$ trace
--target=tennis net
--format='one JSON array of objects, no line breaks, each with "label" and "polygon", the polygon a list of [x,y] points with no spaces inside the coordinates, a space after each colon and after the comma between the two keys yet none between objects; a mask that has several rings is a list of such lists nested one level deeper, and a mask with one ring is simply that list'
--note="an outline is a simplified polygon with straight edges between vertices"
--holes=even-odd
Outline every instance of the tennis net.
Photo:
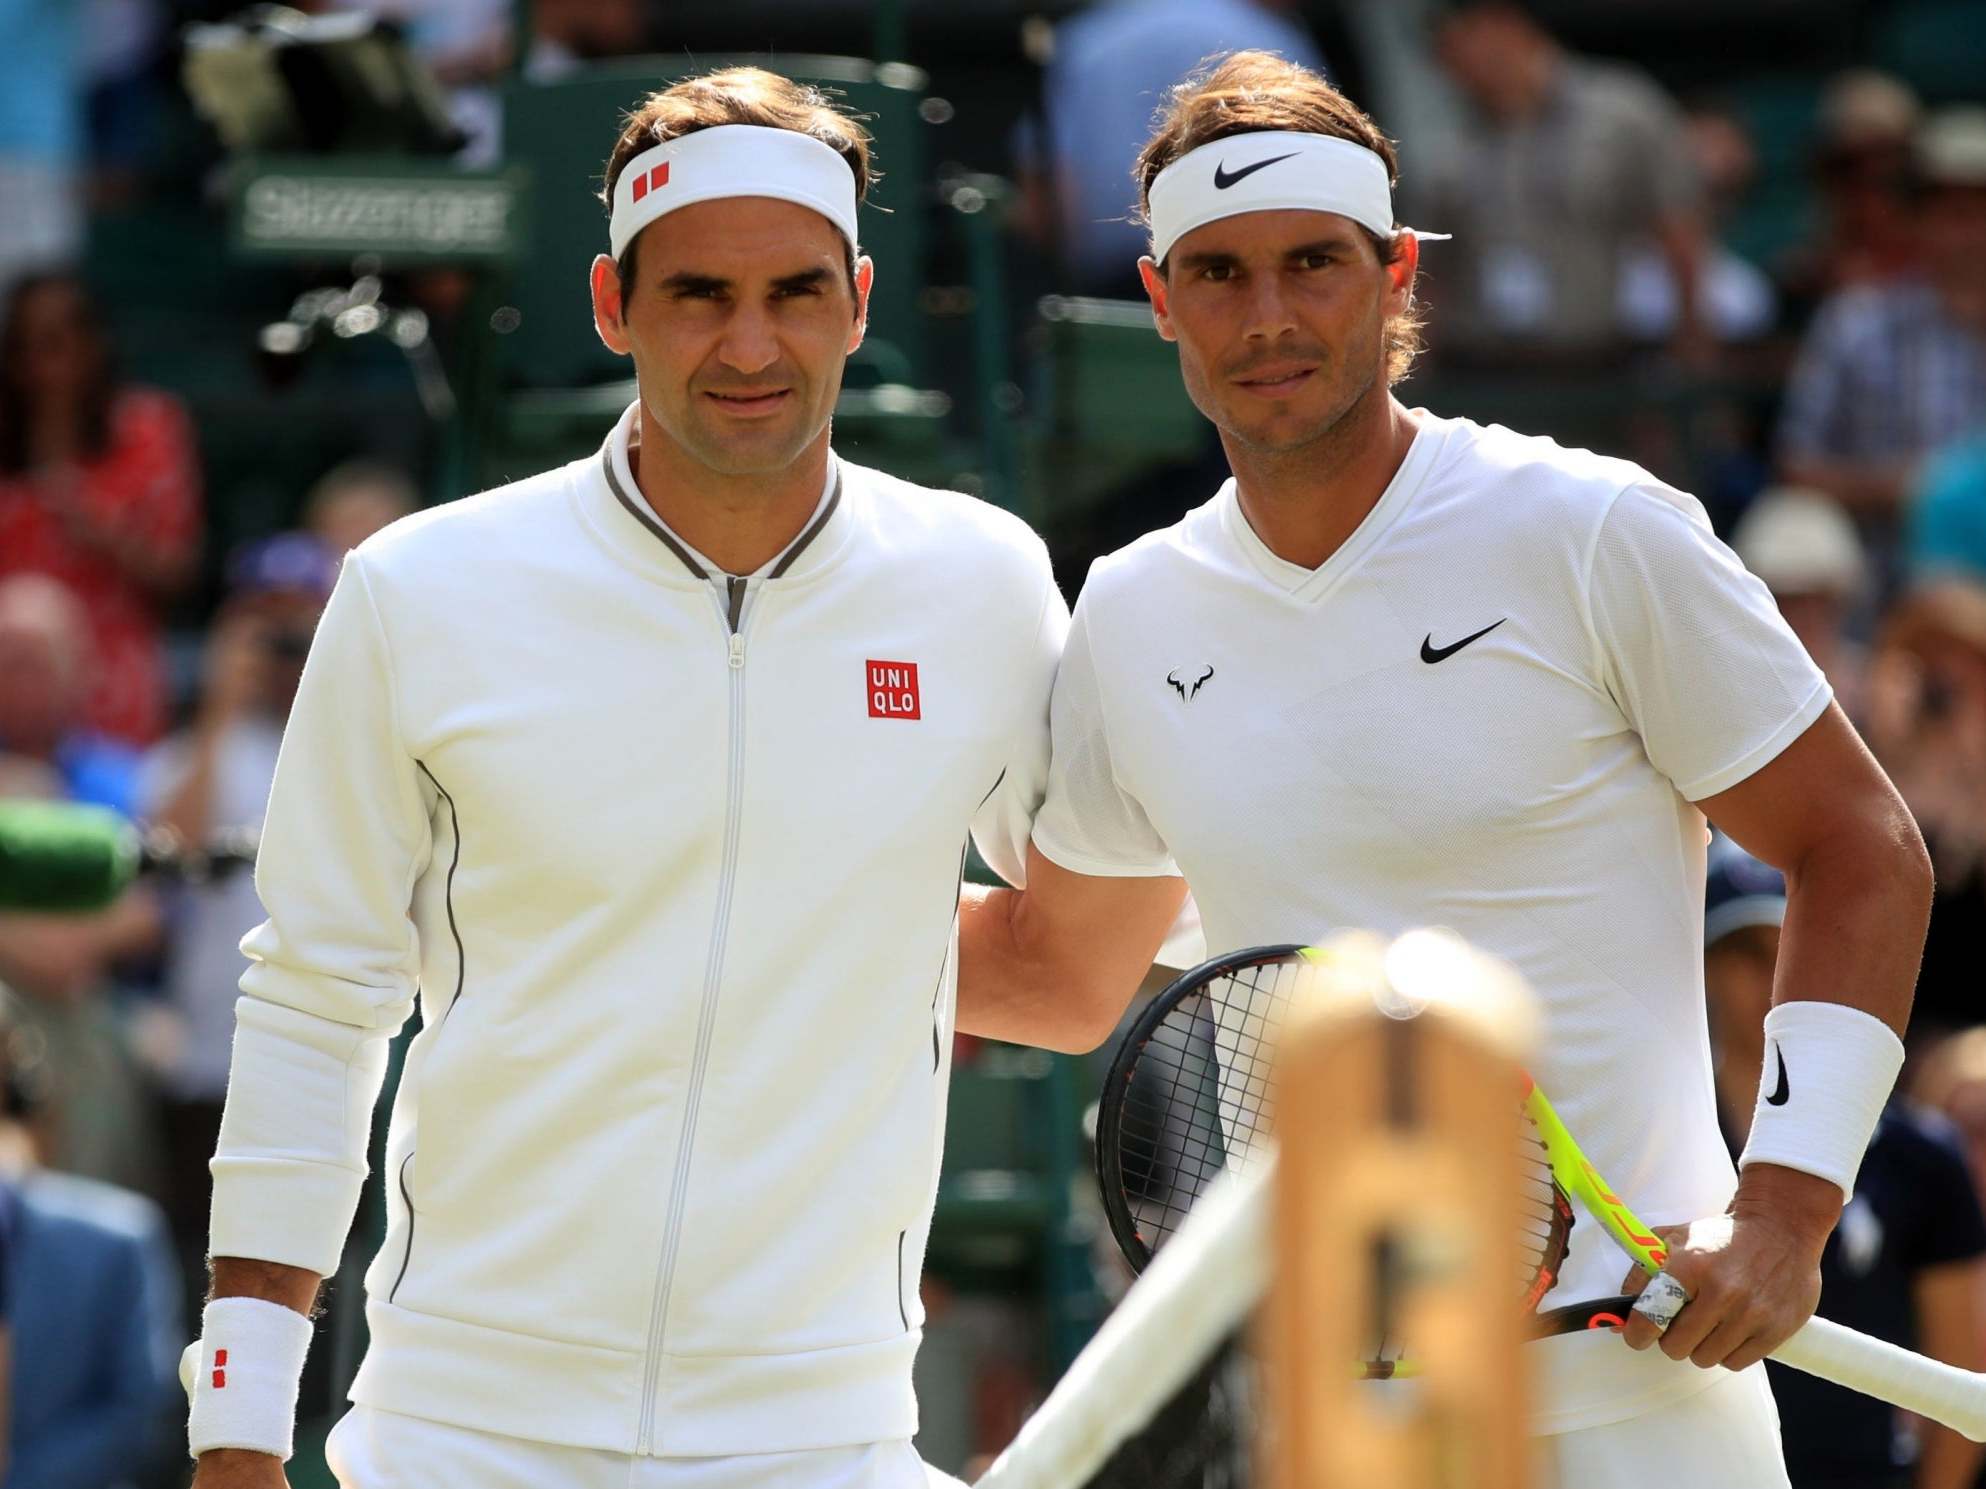
[{"label": "tennis net", "polygon": [[1236,1489],[1248,1484],[1260,1419],[1256,1373],[1242,1337],[1268,1280],[1268,1208],[1274,1156],[1242,1175],[1219,1178],[1004,1454],[978,1481],[978,1489]]}]

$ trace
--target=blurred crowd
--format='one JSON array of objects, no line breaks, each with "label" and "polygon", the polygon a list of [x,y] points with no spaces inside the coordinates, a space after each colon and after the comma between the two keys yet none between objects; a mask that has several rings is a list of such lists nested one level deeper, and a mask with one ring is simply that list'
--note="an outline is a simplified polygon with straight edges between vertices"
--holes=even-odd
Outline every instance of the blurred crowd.
[{"label": "blurred crowd", "polygon": [[[1097,0],[1032,35],[1038,103],[1017,111],[1010,134],[1016,279],[1082,295],[1135,295],[1129,164],[1162,90],[1213,52],[1254,45],[1372,80],[1376,116],[1405,139],[1404,220],[1456,235],[1424,256],[1429,351],[1404,396],[1447,413],[1476,413],[1470,390],[1681,387],[1701,400],[1716,436],[1680,455],[1624,390],[1582,432],[1697,491],[1744,561],[1769,587],[1920,820],[1939,878],[1904,1083],[1830,1253],[1826,1312],[1979,1368],[1985,1362],[1986,982],[1986,106],[1949,97],[1927,106],[1904,78],[1859,68],[1822,80],[1805,126],[1804,216],[1783,252],[1747,258],[1726,229],[1768,183],[1743,113],[1712,94],[1679,99],[1629,62],[1574,52],[1522,6],[1491,0],[1305,7],[1285,0]],[[345,449],[283,495],[260,532],[222,536],[204,500],[202,426],[178,395],[125,377],[116,311],[81,272],[93,220],[161,178],[139,160],[180,26],[233,8],[149,0],[0,0],[0,708],[0,795],[99,803],[199,842],[258,825],[299,670],[343,552],[432,495],[432,475]],[[249,876],[135,889],[102,914],[57,917],[0,911],[0,1295],[15,1360],[4,1432],[8,1488],[172,1483],[171,1372],[202,1293],[207,1176],[227,1073],[240,936],[261,917]],[[601,57],[672,49],[668,7],[635,0],[536,0],[520,43],[510,0],[320,0],[301,9],[390,12],[445,87],[467,164],[502,157],[499,77],[558,77]],[[1721,1086],[1735,1146],[1750,1111],[1783,888],[1771,871],[1717,846],[1706,955]],[[1792,1384],[1785,1409],[1829,1449],[1795,1465],[1796,1484],[1959,1486],[1974,1482],[1977,1450]],[[1154,481],[1122,496],[1131,530],[1159,525],[1211,492],[1203,465],[1176,494]]]}]

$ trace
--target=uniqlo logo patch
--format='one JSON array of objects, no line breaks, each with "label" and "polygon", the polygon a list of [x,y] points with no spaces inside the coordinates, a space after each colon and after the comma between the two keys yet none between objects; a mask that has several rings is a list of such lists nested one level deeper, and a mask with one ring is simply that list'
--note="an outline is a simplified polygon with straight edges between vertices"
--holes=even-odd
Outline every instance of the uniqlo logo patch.
[{"label": "uniqlo logo patch", "polygon": [[228,1351],[224,1348],[215,1350],[214,1361],[214,1367],[212,1371],[212,1384],[215,1389],[224,1389],[226,1385],[225,1373]]},{"label": "uniqlo logo patch", "polygon": [[668,185],[670,166],[666,161],[634,180],[632,191],[632,200],[637,203],[643,200],[650,191]]},{"label": "uniqlo logo patch", "polygon": [[908,662],[868,660],[866,666],[869,717],[876,718],[921,719],[921,702],[917,664]]}]

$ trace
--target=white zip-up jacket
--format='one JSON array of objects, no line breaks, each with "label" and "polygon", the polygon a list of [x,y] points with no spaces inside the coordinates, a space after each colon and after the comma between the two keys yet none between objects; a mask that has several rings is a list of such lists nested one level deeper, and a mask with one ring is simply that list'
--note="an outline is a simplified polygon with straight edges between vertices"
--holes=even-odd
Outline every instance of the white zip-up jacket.
[{"label": "white zip-up jacket", "polygon": [[366,1277],[371,1348],[351,1392],[355,1402],[476,1429],[622,1453],[698,1456],[797,1450],[905,1438],[917,1427],[910,1368],[923,1320],[917,1291],[940,1160],[955,982],[956,908],[967,827],[992,866],[1016,881],[1047,768],[1047,700],[1068,619],[1038,537],[991,506],[837,461],[838,489],[783,558],[746,580],[715,574],[655,519],[628,472],[629,411],[597,457],[397,523],[351,554],[324,616],[283,743],[256,874],[269,921],[251,934],[215,1182],[212,1252],[333,1272],[365,1178],[368,1128],[390,1041],[420,996],[425,1026],[410,1048],[388,1135],[388,1236]]}]

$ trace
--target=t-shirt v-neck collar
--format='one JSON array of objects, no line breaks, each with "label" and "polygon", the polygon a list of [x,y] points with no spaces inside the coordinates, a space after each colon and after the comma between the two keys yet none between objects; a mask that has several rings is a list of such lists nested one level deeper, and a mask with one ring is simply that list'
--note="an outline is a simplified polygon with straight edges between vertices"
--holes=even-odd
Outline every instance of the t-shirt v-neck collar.
[{"label": "t-shirt v-neck collar", "polygon": [[1325,596],[1354,568],[1409,506],[1434,465],[1450,431],[1450,422],[1416,409],[1421,424],[1405,457],[1378,501],[1354,531],[1324,563],[1313,570],[1291,562],[1274,553],[1253,529],[1240,505],[1237,482],[1231,476],[1215,499],[1223,531],[1250,566],[1274,587],[1301,602],[1313,602]]}]

